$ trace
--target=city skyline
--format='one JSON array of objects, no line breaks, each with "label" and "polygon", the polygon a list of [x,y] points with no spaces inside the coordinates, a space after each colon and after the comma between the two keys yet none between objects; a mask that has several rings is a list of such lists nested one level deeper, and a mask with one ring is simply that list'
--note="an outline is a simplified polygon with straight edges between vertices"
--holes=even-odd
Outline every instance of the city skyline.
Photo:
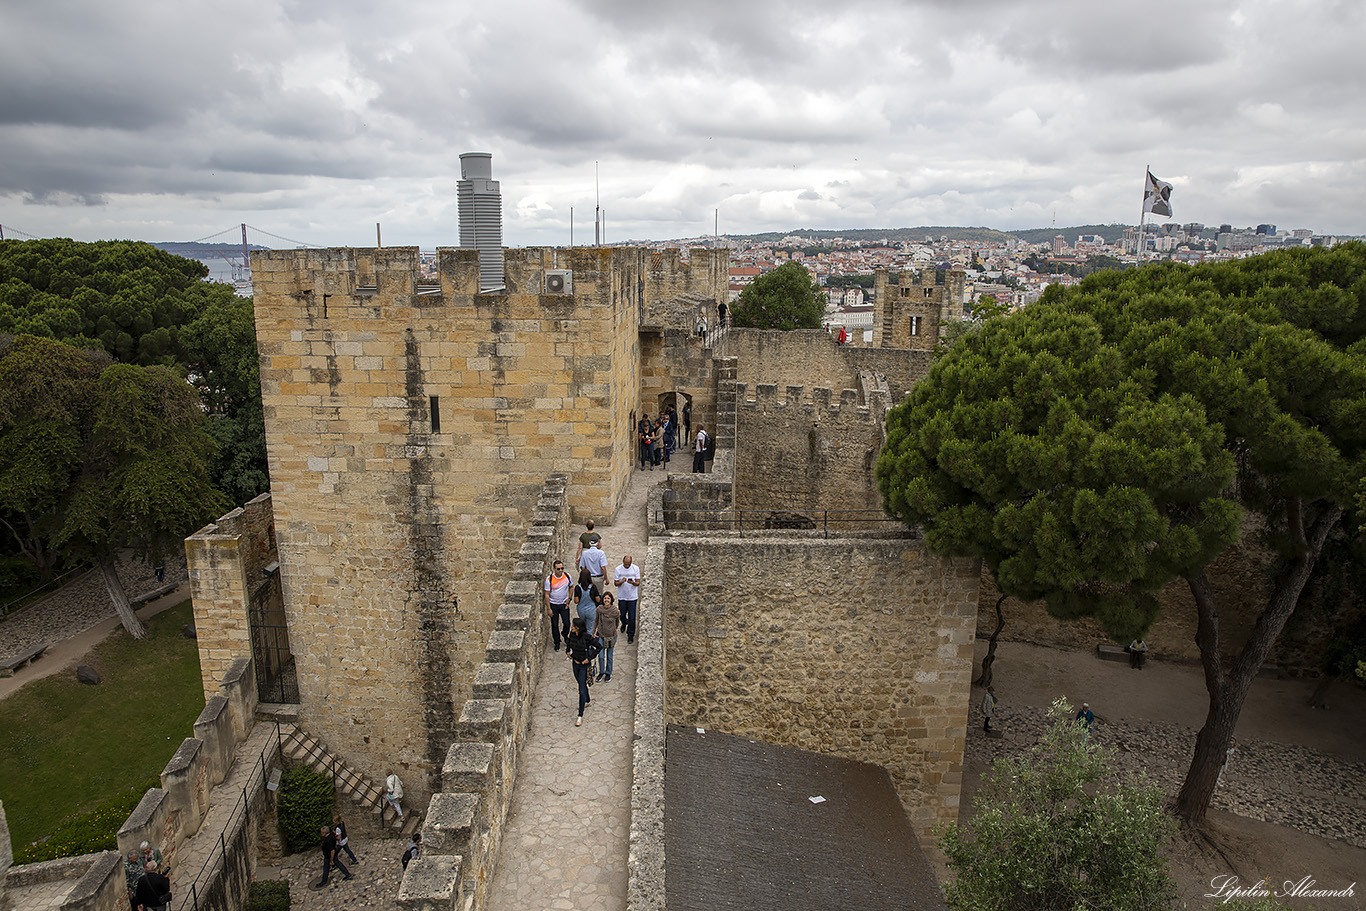
[{"label": "city skyline", "polygon": [[1354,48],[1366,11],[1350,4],[1297,7],[1253,0],[1209,10],[1162,1],[1131,9],[1059,0],[1023,7],[1000,0],[973,3],[695,4],[684,13],[619,2],[528,0],[478,9],[426,2],[394,6],[249,0],[230,9],[199,3],[119,9],[77,0],[65,5],[10,4],[0,12],[0,76],[0,224],[31,235],[178,241],[204,237],[241,222],[316,245],[373,245],[379,221],[385,245],[456,245],[456,189],[461,151],[489,151],[503,191],[504,242],[510,246],[569,244],[571,206],[576,244],[592,243],[597,177],[608,242],[708,236],[765,232],[926,225],[983,225],[1006,230],[1138,220],[1146,167],[1173,186],[1173,221],[1309,228],[1324,234],[1366,234],[1366,66]]}]

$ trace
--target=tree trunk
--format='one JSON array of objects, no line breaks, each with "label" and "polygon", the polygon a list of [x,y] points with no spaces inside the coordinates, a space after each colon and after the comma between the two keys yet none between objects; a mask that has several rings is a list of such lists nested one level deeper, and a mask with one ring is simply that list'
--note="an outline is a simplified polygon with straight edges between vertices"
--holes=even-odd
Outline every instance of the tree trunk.
[{"label": "tree trunk", "polygon": [[1340,507],[1326,506],[1306,532],[1302,504],[1297,498],[1289,498],[1286,503],[1291,533],[1300,545],[1300,551],[1277,578],[1275,587],[1248,640],[1226,672],[1220,648],[1218,608],[1203,572],[1187,577],[1198,611],[1197,639],[1210,703],[1206,720],[1198,736],[1193,758],[1175,804],[1175,814],[1196,829],[1202,826],[1247,693],[1296,604],[1328,534],[1343,513]]},{"label": "tree trunk", "polygon": [[975,685],[986,687],[991,686],[993,680],[992,667],[994,663],[997,644],[998,639],[1005,625],[1002,609],[1002,604],[1008,596],[1003,594],[997,601],[995,607],[997,618],[997,624],[989,640],[988,651],[983,661],[980,675]]},{"label": "tree trunk", "polygon": [[101,557],[98,561],[98,566],[104,579],[109,594],[124,627],[133,638],[142,639],[146,637],[146,629],[134,611],[125,592],[121,581],[118,576],[116,565],[112,557]]}]

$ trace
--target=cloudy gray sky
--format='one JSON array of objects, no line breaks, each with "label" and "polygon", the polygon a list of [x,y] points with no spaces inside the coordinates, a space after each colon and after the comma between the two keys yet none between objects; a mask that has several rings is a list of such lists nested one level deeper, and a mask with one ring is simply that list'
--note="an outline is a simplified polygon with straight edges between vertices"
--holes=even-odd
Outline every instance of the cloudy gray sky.
[{"label": "cloudy gray sky", "polygon": [[454,245],[458,240],[455,188],[461,151],[489,151],[502,187],[506,244],[568,243],[571,205],[577,241],[591,240],[596,161],[609,240],[674,238],[710,234],[717,209],[722,232],[937,224],[1023,227],[1137,221],[1145,166],[1172,184],[1175,219],[1366,234],[1366,3],[1287,0],[1116,3],[1109,0],[886,0],[698,0],[680,5],[633,0],[450,0],[404,3],[297,0],[0,0],[0,224],[37,236],[189,240],[241,223],[320,245],[371,245],[379,221],[387,244]]}]

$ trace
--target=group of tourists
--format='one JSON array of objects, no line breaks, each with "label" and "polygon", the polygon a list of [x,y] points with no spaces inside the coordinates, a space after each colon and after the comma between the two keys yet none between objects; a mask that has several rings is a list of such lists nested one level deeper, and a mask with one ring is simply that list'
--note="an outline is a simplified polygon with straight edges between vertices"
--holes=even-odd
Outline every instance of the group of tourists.
[{"label": "group of tourists", "polygon": [[124,860],[124,870],[131,911],[162,911],[172,900],[171,886],[161,852],[147,841],[143,841],[138,849],[128,851]]},{"label": "group of tourists", "polygon": [[[640,417],[636,425],[640,464],[640,470],[651,469],[669,463],[671,454],[677,450],[680,437],[679,431],[678,416],[675,407],[671,405],[654,418],[647,414]],[[686,417],[690,417],[690,403],[685,403],[684,412]]]},{"label": "group of tourists", "polygon": [[[546,610],[549,617],[554,651],[560,651],[562,642],[579,690],[578,714],[574,725],[581,726],[585,707],[592,702],[589,689],[594,683],[612,680],[614,655],[619,635],[625,635],[628,643],[634,643],[641,574],[631,555],[625,555],[612,574],[612,584],[617,589],[615,594],[607,588],[607,559],[592,520],[588,520],[579,539],[576,580],[569,575],[562,560],[554,560],[552,573],[544,580],[543,591]],[[571,621],[571,607],[575,614]]]}]

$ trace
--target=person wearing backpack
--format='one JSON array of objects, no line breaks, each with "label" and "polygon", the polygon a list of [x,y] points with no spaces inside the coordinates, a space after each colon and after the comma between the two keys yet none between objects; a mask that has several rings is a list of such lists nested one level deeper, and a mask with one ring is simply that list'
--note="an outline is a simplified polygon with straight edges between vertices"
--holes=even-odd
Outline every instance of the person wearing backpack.
[{"label": "person wearing backpack", "polygon": [[401,863],[405,871],[410,862],[420,856],[422,852],[421,839],[421,832],[415,832],[409,844],[401,857]]}]

